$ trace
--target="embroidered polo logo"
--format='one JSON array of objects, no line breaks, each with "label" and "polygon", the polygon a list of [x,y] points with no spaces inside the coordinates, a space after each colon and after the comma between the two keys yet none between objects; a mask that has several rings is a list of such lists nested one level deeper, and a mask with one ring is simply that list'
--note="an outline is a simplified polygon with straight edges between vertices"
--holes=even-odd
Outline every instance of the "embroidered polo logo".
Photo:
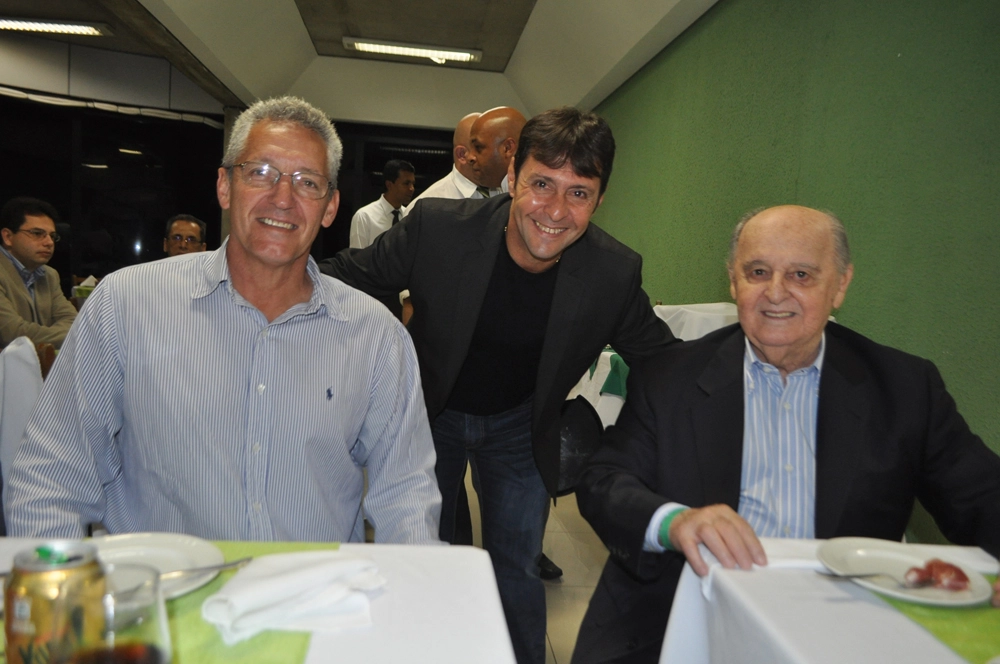
[{"label": "embroidered polo logo", "polygon": [[333,396],[332,387],[329,387],[326,391],[326,398],[331,401]]}]

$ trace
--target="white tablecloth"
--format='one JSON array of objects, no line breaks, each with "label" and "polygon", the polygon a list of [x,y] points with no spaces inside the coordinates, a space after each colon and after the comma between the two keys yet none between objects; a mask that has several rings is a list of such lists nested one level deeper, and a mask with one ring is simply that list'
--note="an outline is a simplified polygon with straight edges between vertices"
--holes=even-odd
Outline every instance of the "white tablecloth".
[{"label": "white tablecloth", "polygon": [[[686,565],[673,603],[660,664],[736,664],[740,663],[879,664],[904,661],[908,664],[960,664],[965,661],[911,620],[873,594],[850,581],[815,574],[821,566],[815,558],[816,540],[763,540],[770,567],[749,571],[714,569],[706,579],[701,579]],[[927,558],[943,556],[985,573],[997,573],[997,561],[979,548],[923,546]]]},{"label": "white tablecloth", "polygon": [[[514,664],[515,660],[489,556],[485,551],[467,546],[418,546],[359,544],[342,544],[340,550],[375,560],[387,582],[385,589],[371,600],[372,628],[331,634],[314,633],[305,664],[326,664],[330,662],[403,662],[410,664]],[[9,569],[15,553],[29,548],[44,540],[0,538],[0,571]]]},{"label": "white tablecloth", "polygon": [[343,544],[340,550],[368,557],[378,564],[380,572],[387,580],[385,592],[371,601],[372,629],[338,634],[314,634],[305,664],[326,664],[330,662],[396,662],[438,664],[514,664],[514,656],[489,556],[485,551],[467,546],[446,547],[357,544]]}]

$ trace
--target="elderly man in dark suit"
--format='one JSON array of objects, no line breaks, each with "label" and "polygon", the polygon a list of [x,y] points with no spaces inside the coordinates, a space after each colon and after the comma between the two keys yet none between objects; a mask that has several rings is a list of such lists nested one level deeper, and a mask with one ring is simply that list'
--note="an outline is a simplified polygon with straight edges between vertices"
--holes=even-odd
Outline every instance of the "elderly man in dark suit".
[{"label": "elderly man in dark suit", "polygon": [[674,341],[668,327],[656,317],[641,286],[641,257],[589,222],[603,196],[613,164],[614,140],[606,122],[595,115],[568,108],[542,113],[525,124],[508,175],[510,195],[483,200],[419,200],[406,218],[365,249],[343,252],[324,264],[323,270],[375,296],[410,288],[415,312],[409,326],[418,355],[427,408],[433,422],[438,478],[443,497],[441,539],[451,540],[455,498],[467,460],[471,461],[482,508],[484,546],[491,554],[518,662],[545,662],[545,598],[537,567],[549,496],[555,494],[559,471],[559,415],[568,391],[609,342],[630,363]]},{"label": "elderly man in dark suit", "polygon": [[675,589],[685,559],[699,575],[708,572],[697,546],[704,543],[725,567],[767,564],[758,536],[813,538],[865,536],[899,541],[918,498],[952,542],[979,546],[1000,556],[1000,459],[970,431],[932,363],[876,343],[827,319],[843,301],[853,273],[844,226],[832,215],[797,206],[782,206],[747,215],[735,228],[728,274],[741,321],[697,341],[675,345],[632,372],[626,407],[585,472],[577,493],[581,511],[612,552],[581,627],[573,662],[656,662]]}]

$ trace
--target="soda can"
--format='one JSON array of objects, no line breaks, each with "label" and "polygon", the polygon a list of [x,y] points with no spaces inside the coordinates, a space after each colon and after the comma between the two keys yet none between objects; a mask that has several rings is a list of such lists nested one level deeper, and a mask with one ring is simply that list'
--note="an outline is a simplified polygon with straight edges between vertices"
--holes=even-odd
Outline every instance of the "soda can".
[{"label": "soda can", "polygon": [[96,547],[79,541],[56,540],[16,554],[11,573],[7,579],[4,594],[6,654],[8,664],[46,664],[60,661],[62,654],[72,652],[76,644],[97,642],[101,638],[105,621],[103,598],[105,591],[105,574],[97,558]]}]

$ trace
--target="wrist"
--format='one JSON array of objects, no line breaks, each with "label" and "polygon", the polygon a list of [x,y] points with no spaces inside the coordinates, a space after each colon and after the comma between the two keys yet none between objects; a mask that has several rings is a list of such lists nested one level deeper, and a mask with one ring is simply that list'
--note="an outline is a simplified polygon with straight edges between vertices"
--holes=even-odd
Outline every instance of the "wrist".
[{"label": "wrist", "polygon": [[660,525],[658,537],[660,543],[667,551],[676,551],[670,540],[669,533],[671,525],[676,517],[688,509],[684,506],[673,511],[664,517]]}]

